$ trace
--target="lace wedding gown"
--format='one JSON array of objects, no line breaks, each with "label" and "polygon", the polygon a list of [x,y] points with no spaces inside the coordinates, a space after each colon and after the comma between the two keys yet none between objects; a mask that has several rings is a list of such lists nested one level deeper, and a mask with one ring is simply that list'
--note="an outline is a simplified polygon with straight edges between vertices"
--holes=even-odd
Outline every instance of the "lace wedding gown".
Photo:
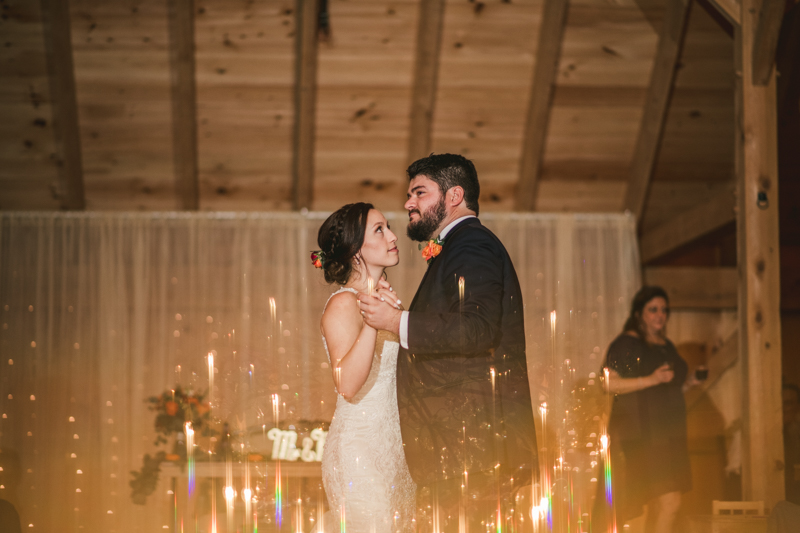
[{"label": "lace wedding gown", "polygon": [[[378,331],[373,361],[369,376],[360,391],[349,401],[338,394],[336,408],[326,441],[322,463],[323,482],[330,510],[326,515],[325,530],[330,532],[351,533],[389,533],[411,531],[414,514],[416,487],[409,473],[402,445],[396,394],[396,364],[399,348],[398,336],[386,331]],[[342,288],[330,297],[345,291],[358,292],[348,288]],[[330,361],[327,344],[323,334],[323,342]]]}]

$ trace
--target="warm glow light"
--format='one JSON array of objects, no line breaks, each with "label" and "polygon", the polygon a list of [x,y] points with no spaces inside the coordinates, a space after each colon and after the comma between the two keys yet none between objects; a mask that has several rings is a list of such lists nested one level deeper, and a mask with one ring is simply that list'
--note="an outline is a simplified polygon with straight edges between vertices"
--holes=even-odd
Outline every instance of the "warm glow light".
[{"label": "warm glow light", "polygon": [[232,486],[226,486],[224,489],[224,495],[226,500],[230,502],[231,501],[235,498],[236,492]]},{"label": "warm glow light", "polygon": [[245,488],[242,492],[242,499],[246,502],[251,500],[252,496],[252,492],[249,488]]}]

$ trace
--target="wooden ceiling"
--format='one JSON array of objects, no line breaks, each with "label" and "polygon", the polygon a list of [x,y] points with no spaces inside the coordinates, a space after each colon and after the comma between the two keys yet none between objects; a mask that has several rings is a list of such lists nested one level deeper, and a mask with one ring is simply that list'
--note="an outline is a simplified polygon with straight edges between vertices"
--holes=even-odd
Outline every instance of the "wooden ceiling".
[{"label": "wooden ceiling", "polygon": [[[331,210],[351,200],[370,200],[382,209],[400,209],[405,195],[405,168],[412,152],[458,152],[474,160],[482,182],[482,210],[620,211],[629,206],[630,184],[645,184],[643,231],[712,200],[733,205],[734,143],[734,51],[731,24],[706,0],[684,5],[657,0],[539,0],[371,0],[328,0],[329,35],[321,34],[317,44],[298,33],[298,24],[316,25],[316,16],[303,13],[312,2],[281,0],[196,0],[187,22],[194,33],[193,92],[171,94],[171,80],[180,78],[175,19],[168,15],[172,0],[69,0],[69,25],[61,23],[54,0],[2,0],[0,65],[0,203],[1,209],[58,209],[70,205],[65,199],[74,187],[58,175],[70,142],[77,140],[85,208],[100,210],[171,210],[186,205],[176,181],[175,153],[196,154],[196,183],[200,210],[289,210],[297,206],[292,196],[298,175],[292,156],[313,149],[313,157],[302,157],[313,210]],[[59,35],[71,48],[77,117],[71,131],[57,79],[63,79],[69,46],[58,46]],[[188,138],[196,126],[196,142],[173,149],[173,128],[189,114]],[[660,43],[665,16],[677,19],[679,37],[672,36],[675,57]],[[311,94],[316,110],[298,104],[297,94]],[[296,72],[302,73],[305,92],[296,90]],[[663,122],[653,98],[664,100]],[[306,114],[300,140],[293,133]],[[642,129],[656,125],[655,137]],[[528,114],[537,105],[539,119]]]}]

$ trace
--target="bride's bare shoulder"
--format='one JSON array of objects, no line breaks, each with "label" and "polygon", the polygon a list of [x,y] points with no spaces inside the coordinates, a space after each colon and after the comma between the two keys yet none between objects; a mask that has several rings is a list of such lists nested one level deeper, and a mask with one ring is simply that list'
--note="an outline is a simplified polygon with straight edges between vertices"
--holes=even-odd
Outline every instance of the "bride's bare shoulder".
[{"label": "bride's bare shoulder", "polygon": [[321,321],[321,325],[324,331],[332,326],[340,326],[344,323],[361,323],[356,294],[349,291],[343,291],[338,294],[334,295],[329,301],[323,313]]}]

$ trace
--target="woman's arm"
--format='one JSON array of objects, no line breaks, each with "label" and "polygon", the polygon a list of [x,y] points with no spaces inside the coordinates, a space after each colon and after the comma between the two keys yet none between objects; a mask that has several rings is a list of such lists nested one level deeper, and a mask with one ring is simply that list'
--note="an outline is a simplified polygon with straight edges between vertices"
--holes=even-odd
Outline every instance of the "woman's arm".
[{"label": "woman's arm", "polygon": [[338,392],[347,400],[352,399],[363,386],[369,375],[374,355],[377,331],[364,323],[359,312],[355,295],[349,292],[344,292],[331,299],[322,317],[322,328],[331,358],[334,383]]},{"label": "woman's arm", "polygon": [[626,394],[644,389],[664,383],[670,382],[674,376],[674,371],[665,363],[648,376],[631,378],[622,378],[614,369],[607,368],[604,383],[604,389],[608,392],[615,394]]}]

